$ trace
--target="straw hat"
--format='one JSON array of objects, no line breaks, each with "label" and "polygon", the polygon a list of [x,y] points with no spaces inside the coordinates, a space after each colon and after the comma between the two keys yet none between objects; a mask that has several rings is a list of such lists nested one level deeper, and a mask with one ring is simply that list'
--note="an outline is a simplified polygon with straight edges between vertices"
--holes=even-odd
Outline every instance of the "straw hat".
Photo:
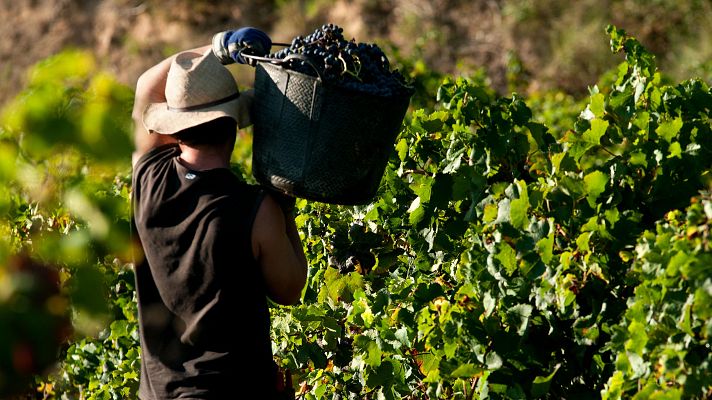
[{"label": "straw hat", "polygon": [[230,117],[236,120],[239,128],[249,125],[249,96],[241,96],[232,74],[220,63],[210,49],[203,54],[188,51],[180,53],[174,58],[168,71],[165,92],[166,102],[149,104],[143,112],[143,124],[148,131],[163,134],[171,134],[222,117]]}]

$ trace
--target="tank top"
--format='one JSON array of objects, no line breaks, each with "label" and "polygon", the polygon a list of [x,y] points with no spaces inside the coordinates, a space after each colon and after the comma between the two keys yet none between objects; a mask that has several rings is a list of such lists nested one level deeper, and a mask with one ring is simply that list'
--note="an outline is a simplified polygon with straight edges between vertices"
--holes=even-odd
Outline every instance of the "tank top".
[{"label": "tank top", "polygon": [[251,232],[257,208],[264,196],[259,187],[244,183],[228,169],[192,171],[179,162],[180,149],[176,144],[155,148],[140,158],[134,167],[132,196],[134,224],[144,255],[136,260],[135,269],[141,351],[141,370],[139,397],[144,400],[183,399],[236,399],[247,390],[258,390],[260,398],[272,398],[276,376],[276,366],[272,357],[269,313],[265,285],[258,265],[253,256],[251,244]]}]

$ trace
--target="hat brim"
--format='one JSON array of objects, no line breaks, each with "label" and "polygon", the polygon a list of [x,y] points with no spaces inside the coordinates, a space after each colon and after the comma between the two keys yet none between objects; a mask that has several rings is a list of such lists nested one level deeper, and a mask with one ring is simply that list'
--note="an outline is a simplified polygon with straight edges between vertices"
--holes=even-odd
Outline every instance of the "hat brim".
[{"label": "hat brim", "polygon": [[238,128],[245,128],[251,124],[249,114],[249,96],[241,96],[233,100],[214,106],[192,111],[181,111],[170,108],[166,102],[149,104],[145,109],[143,113],[143,124],[147,131],[168,135],[223,117],[229,117],[233,119],[237,122]]}]

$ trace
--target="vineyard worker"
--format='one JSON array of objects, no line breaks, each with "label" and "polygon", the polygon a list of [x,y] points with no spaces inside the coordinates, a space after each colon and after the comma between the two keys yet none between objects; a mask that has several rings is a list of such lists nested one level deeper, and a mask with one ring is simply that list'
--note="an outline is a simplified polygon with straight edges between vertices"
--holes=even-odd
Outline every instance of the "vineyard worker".
[{"label": "vineyard worker", "polygon": [[277,303],[288,305],[299,301],[306,278],[306,260],[292,215],[294,201],[241,181],[228,169],[237,131],[249,125],[253,92],[240,93],[232,75],[222,64],[216,53],[223,57],[230,54],[234,61],[244,62],[240,55],[245,48],[264,55],[272,44],[266,34],[252,27],[220,35],[214,52],[211,45],[179,53],[150,68],[138,79],[133,112],[136,148],[133,160],[133,207],[135,226],[145,256],[135,266],[142,359],[139,395],[142,400],[185,399],[237,399],[245,392],[256,393],[259,399],[286,398],[285,382],[273,360],[267,296]]}]

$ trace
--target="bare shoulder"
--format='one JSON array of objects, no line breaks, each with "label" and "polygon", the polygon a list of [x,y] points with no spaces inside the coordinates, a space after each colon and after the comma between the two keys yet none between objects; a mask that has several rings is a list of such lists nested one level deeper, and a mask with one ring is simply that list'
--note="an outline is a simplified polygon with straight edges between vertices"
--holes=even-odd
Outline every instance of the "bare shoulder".
[{"label": "bare shoulder", "polygon": [[271,195],[266,194],[258,209],[256,214],[252,232],[253,240],[253,252],[256,258],[259,258],[260,248],[273,242],[279,239],[284,235],[285,223],[284,215],[278,203]]}]

